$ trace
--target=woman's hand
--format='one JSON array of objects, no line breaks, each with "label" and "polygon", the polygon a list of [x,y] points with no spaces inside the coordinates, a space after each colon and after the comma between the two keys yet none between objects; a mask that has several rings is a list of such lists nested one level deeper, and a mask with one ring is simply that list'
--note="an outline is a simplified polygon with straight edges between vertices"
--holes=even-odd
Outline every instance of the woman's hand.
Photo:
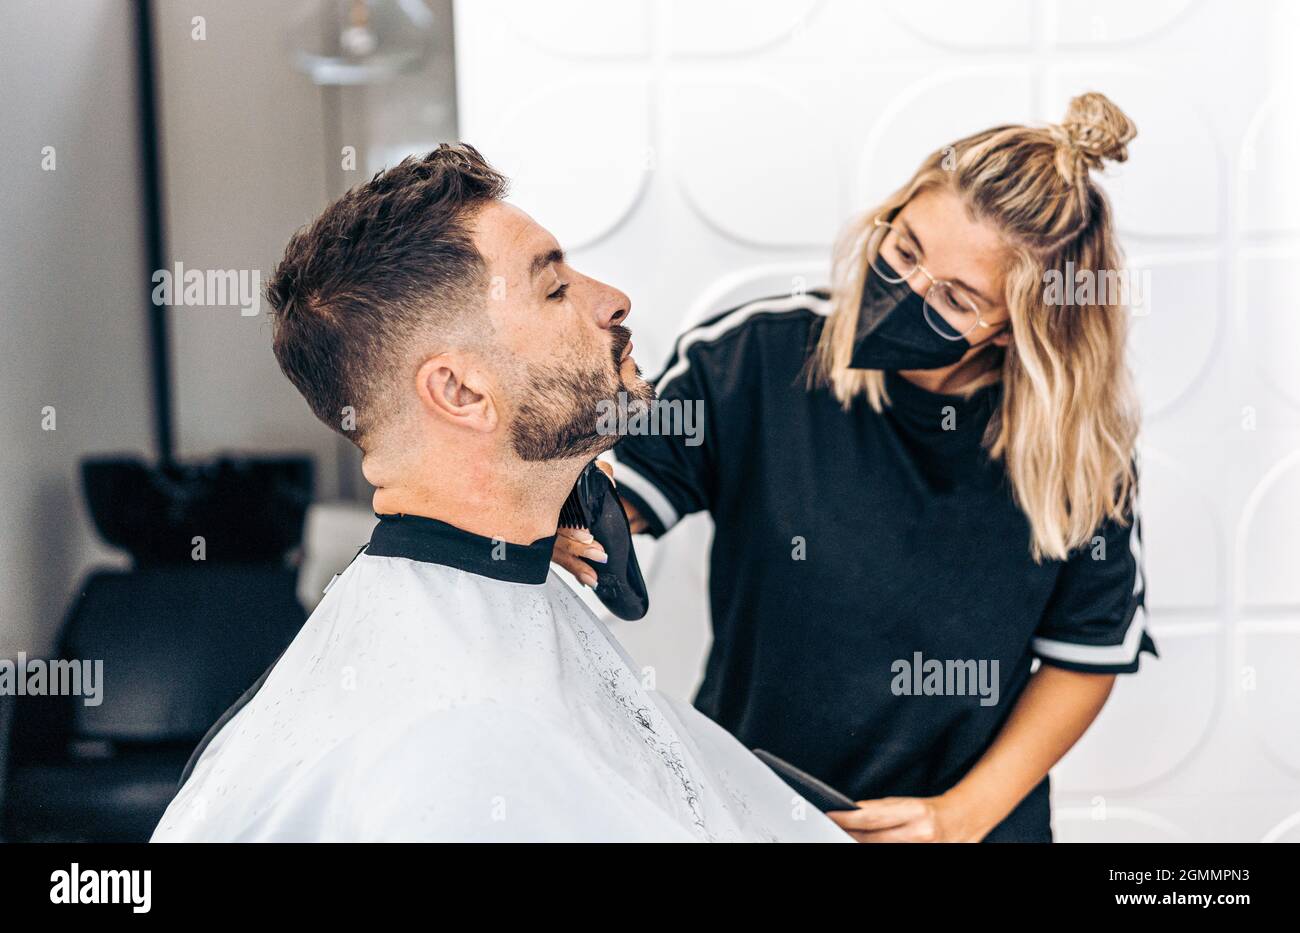
[{"label": "woman's hand", "polygon": [[1107,700],[1116,676],[1111,674],[1078,673],[1044,664],[1034,673],[995,741],[966,776],[943,795],[923,798],[896,797],[859,801],[859,809],[826,814],[859,842],[918,841],[980,841],[1001,823],[1085,732]]},{"label": "woman's hand", "polygon": [[603,563],[607,561],[607,555],[601,546],[586,529],[562,528],[558,529],[552,556],[553,562],[573,574],[583,585],[594,587],[597,582],[597,575],[590,565],[581,559],[585,557]]},{"label": "woman's hand", "polygon": [[[552,558],[553,562],[570,572],[583,584],[593,588],[597,582],[597,574],[582,558],[587,558],[602,564],[607,561],[607,554],[586,528],[580,529],[558,527]],[[620,500],[633,533],[639,533],[645,530],[646,524],[637,511],[625,502]],[[597,461],[597,466],[615,483],[612,465],[604,461]]]},{"label": "woman's hand", "polygon": [[860,801],[856,810],[830,812],[826,815],[859,842],[881,843],[894,842],[976,842],[985,834],[971,828],[965,812],[949,797],[942,795],[935,797],[894,797]]}]

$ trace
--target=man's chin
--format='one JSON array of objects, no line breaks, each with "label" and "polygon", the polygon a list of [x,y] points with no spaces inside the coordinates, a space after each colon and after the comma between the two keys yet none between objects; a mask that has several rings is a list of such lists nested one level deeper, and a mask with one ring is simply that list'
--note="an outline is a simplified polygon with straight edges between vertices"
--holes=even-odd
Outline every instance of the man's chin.
[{"label": "man's chin", "polygon": [[515,452],[522,460],[530,462],[559,462],[573,460],[589,461],[613,447],[621,438],[620,434],[601,431],[592,431],[590,419],[575,419],[558,431],[545,433],[535,430],[516,430],[511,433]]},{"label": "man's chin", "polygon": [[[578,433],[571,429],[568,433],[568,439],[561,444],[565,457],[580,457],[591,459],[613,448],[627,433],[628,419],[647,409],[654,403],[656,396],[654,386],[637,376],[630,383],[621,381],[619,389],[612,398],[601,399],[593,407],[597,422],[597,430],[593,433]],[[590,431],[590,422],[584,418],[581,422],[576,419],[572,424],[573,429],[583,422]]]},{"label": "man's chin", "polygon": [[[641,376],[640,370],[632,363],[635,374],[631,379],[620,377],[619,383],[620,393],[624,394],[629,402],[640,402],[648,404],[656,400],[656,388]],[[631,362],[630,357],[624,364]]]},{"label": "man's chin", "polygon": [[656,396],[654,386],[644,379],[629,356],[618,369],[632,368],[630,373],[616,372],[612,383],[613,391],[609,392],[610,383],[596,392],[584,393],[589,401],[572,409],[566,421],[558,422],[553,416],[537,407],[523,406],[511,431],[515,453],[523,460],[533,462],[570,460],[579,458],[592,459],[615,446],[626,432],[628,417],[654,403]]}]

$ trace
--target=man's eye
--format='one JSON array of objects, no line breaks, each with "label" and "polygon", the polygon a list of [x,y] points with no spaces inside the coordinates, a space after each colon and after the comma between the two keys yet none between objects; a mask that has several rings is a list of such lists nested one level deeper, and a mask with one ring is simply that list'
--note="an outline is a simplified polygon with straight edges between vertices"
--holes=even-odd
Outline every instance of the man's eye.
[{"label": "man's eye", "polygon": [[554,301],[562,301],[566,295],[568,290],[568,283],[563,283],[552,292],[547,295],[547,300]]}]

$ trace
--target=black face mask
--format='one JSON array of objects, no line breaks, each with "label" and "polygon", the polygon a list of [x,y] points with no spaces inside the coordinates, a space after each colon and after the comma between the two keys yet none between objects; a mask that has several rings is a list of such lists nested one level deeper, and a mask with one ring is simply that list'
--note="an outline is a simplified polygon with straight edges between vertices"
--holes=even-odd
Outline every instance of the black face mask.
[{"label": "black face mask", "polygon": [[[958,362],[972,346],[940,317],[939,322],[952,339],[945,339],[926,321],[923,297],[912,290],[906,282],[890,283],[868,266],[860,309],[857,340],[849,364],[850,368],[892,371],[938,369]],[[881,257],[874,262],[896,279],[897,274]]]}]

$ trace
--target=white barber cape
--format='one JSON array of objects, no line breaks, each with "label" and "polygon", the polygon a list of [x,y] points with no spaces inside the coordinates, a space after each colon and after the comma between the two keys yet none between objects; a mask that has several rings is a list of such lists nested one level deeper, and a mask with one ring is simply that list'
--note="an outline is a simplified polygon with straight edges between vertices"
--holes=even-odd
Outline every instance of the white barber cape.
[{"label": "white barber cape", "polygon": [[549,567],[552,537],[527,546],[501,544],[425,517],[383,516],[366,550],[343,572],[264,681],[212,737],[154,833],[153,841],[848,841],[846,836],[720,727],[690,707],[642,686],[629,660],[605,627]]}]

